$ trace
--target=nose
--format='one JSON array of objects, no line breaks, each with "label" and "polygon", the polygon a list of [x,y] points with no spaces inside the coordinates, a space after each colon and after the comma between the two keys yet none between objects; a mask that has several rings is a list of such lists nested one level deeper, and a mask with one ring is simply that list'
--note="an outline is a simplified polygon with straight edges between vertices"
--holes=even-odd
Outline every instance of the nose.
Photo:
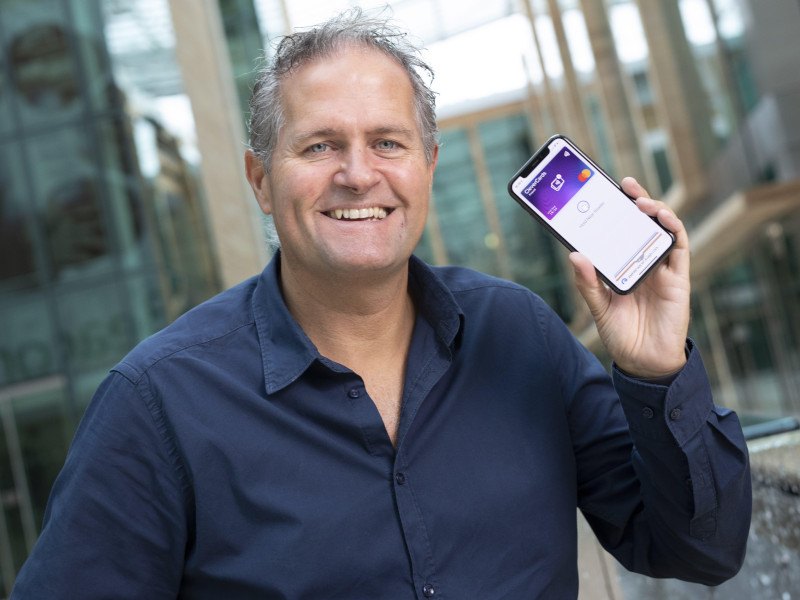
[{"label": "nose", "polygon": [[344,155],[340,168],[336,173],[334,177],[334,183],[345,188],[356,194],[363,194],[369,191],[373,186],[377,184],[380,178],[380,174],[375,168],[372,162],[373,158],[370,154],[368,149],[360,148],[352,148]]}]

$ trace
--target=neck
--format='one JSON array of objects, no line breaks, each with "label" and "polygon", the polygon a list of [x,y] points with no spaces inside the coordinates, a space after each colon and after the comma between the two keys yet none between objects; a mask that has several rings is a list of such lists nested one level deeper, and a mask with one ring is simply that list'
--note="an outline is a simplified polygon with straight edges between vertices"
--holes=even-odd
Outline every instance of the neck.
[{"label": "neck", "polygon": [[359,275],[346,278],[338,275],[325,279],[303,277],[284,262],[281,266],[281,281],[284,298],[290,311],[321,354],[351,368],[364,363],[396,359],[399,354],[405,357],[413,329],[415,310],[408,291],[408,265],[398,272],[387,275]]}]

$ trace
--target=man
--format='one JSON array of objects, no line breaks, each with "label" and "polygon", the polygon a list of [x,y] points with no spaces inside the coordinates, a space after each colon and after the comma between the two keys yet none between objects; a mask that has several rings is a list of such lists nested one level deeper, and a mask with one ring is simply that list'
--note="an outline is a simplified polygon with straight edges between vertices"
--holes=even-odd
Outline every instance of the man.
[{"label": "man", "polygon": [[677,237],[676,249],[636,293],[621,298],[608,292],[583,256],[571,255],[578,283],[613,359],[616,391],[602,368],[537,297],[519,286],[459,268],[431,268],[410,256],[423,230],[438,153],[432,96],[416,70],[423,65],[398,32],[355,11],[313,30],[287,37],[254,89],[251,142],[245,169],[260,206],[273,219],[282,246],[264,273],[203,304],[136,348],[104,381],[86,414],[52,494],[40,540],[18,578],[13,598],[342,598],[552,599],[577,597],[575,506],[581,508],[605,548],[628,568],[657,577],[678,577],[715,585],[736,573],[743,558],[750,514],[749,461],[734,413],[713,406],[698,351],[686,340],[689,306],[689,244],[681,221],[630,179],[625,190]]}]

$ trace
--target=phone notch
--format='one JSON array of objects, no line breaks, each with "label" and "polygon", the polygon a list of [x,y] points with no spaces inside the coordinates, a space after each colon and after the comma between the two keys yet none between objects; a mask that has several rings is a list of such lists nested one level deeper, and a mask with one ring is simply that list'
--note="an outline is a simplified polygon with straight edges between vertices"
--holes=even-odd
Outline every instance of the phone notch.
[{"label": "phone notch", "polygon": [[537,166],[542,163],[547,156],[551,153],[551,149],[549,145],[546,145],[541,148],[525,165],[520,171],[516,177],[525,179],[524,178],[528,177]]}]

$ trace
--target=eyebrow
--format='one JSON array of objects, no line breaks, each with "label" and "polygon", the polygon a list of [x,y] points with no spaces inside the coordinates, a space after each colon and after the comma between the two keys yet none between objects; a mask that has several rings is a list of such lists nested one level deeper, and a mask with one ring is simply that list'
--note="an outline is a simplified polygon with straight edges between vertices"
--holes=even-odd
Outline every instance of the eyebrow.
[{"label": "eyebrow", "polygon": [[[326,138],[335,137],[341,134],[341,131],[333,128],[321,128],[313,130],[298,133],[293,139],[294,143],[299,145],[315,138]],[[368,131],[367,134],[371,136],[391,135],[398,136],[413,137],[414,131],[404,127],[382,126]]]}]

